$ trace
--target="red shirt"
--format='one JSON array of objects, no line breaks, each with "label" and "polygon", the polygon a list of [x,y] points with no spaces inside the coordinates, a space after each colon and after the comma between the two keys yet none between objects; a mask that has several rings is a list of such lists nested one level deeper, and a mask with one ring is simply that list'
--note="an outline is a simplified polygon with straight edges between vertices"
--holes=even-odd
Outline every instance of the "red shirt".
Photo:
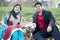
[{"label": "red shirt", "polygon": [[45,23],[43,19],[43,15],[41,13],[41,16],[38,12],[37,18],[38,16],[37,22],[38,20],[38,28],[39,30],[43,30],[43,29],[47,28],[47,24]]}]

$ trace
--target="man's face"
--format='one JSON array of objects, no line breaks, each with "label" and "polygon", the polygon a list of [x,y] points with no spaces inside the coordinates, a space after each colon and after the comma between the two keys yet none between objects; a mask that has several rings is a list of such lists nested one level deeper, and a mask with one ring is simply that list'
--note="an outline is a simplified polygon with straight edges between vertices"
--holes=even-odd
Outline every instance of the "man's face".
[{"label": "man's face", "polygon": [[42,10],[42,6],[38,4],[38,5],[35,6],[35,9],[37,12]]}]

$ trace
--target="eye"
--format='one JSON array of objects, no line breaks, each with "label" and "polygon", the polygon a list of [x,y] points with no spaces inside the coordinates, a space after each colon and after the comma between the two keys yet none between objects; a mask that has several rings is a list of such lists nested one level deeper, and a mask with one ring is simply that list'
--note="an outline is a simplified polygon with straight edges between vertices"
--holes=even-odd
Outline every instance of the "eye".
[{"label": "eye", "polygon": [[16,9],[20,9],[20,7],[18,6],[16,6]]},{"label": "eye", "polygon": [[37,8],[37,7],[36,6],[36,8]]},{"label": "eye", "polygon": [[36,6],[39,7],[41,6]]},{"label": "eye", "polygon": [[37,8],[41,6],[36,6],[36,8]]},{"label": "eye", "polygon": [[16,9],[19,9],[17,6]]}]

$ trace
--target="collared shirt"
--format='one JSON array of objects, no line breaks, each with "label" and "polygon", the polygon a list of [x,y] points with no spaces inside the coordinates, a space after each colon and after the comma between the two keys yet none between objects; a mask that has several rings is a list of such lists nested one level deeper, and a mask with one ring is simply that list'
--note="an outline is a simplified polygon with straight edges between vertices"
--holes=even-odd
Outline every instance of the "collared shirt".
[{"label": "collared shirt", "polygon": [[38,13],[37,18],[38,16],[37,22],[38,20],[38,28],[39,30],[43,30],[43,29],[47,28],[47,24],[45,23],[43,19],[43,15],[40,13]]}]

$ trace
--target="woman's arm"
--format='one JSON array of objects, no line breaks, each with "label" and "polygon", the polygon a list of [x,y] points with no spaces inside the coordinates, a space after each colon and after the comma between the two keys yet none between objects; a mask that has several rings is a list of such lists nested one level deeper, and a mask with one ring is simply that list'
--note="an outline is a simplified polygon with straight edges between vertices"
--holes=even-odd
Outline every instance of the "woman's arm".
[{"label": "woman's arm", "polygon": [[3,20],[2,21],[2,25],[3,25],[7,27],[8,25],[7,24],[7,20],[8,20],[6,16],[5,16]]},{"label": "woman's arm", "polygon": [[24,19],[21,15],[20,17],[20,25],[22,29],[23,27],[23,23],[22,23]]}]

